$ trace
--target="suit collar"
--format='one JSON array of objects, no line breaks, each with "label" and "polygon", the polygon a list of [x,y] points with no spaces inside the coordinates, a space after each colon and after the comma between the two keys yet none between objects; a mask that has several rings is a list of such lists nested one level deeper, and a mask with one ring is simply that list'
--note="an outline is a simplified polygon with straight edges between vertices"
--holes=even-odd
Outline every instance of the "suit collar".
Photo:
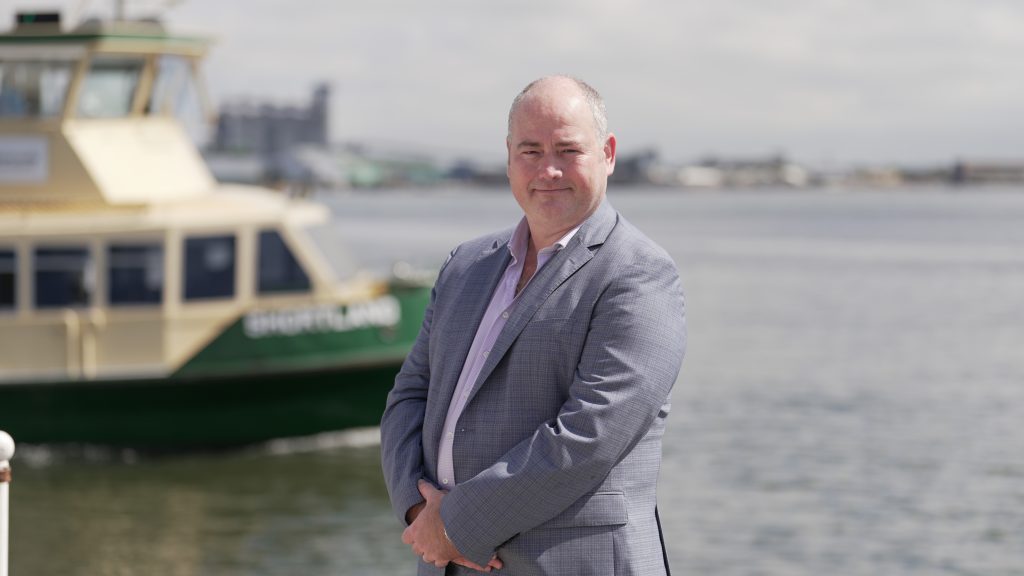
[{"label": "suit collar", "polygon": [[[598,247],[605,242],[618,220],[618,214],[605,199],[598,208],[581,226],[566,248],[557,253],[544,267],[537,271],[535,277],[523,290],[515,313],[507,322],[491,350],[470,393],[470,402],[482,384],[486,380],[539,308],[555,290],[593,257]],[[483,304],[484,309],[489,302],[489,298]]]},{"label": "suit collar", "polygon": [[[576,242],[581,242],[584,246],[591,248],[603,244],[614,227],[618,219],[618,214],[606,197],[598,207],[578,228],[577,232],[570,237],[566,245]],[[477,261],[484,259],[503,246],[510,246],[519,227],[526,225],[523,219],[517,226],[506,230],[498,234],[490,245],[478,256]]]},{"label": "suit collar", "polygon": [[614,227],[617,222],[618,217],[617,213],[606,198],[602,202],[594,213],[581,225],[580,229],[575,238],[582,244],[588,248],[592,248],[603,244]]},{"label": "suit collar", "polygon": [[[518,224],[515,228],[510,239],[507,244],[513,263],[517,263],[526,256],[530,234],[529,226],[527,218],[523,216]],[[544,248],[538,251],[538,258],[543,257],[545,261],[550,257],[549,255],[565,248],[568,244],[575,236],[583,224],[581,223],[573,228],[559,239],[552,245]]]},{"label": "suit collar", "polygon": [[[497,236],[477,257],[467,270],[449,326],[456,327],[445,346],[444,370],[439,379],[438,401],[429,403],[425,422],[437,422],[430,430],[425,430],[425,441],[432,446],[438,446],[442,427],[461,372],[483,315],[503,274],[511,259],[511,254],[507,247],[515,229],[510,229]],[[592,258],[598,247],[603,244],[616,224],[618,215],[606,199],[580,227],[564,248],[554,255],[523,291],[515,315],[506,323],[471,390],[470,401],[539,308],[556,289]]]}]

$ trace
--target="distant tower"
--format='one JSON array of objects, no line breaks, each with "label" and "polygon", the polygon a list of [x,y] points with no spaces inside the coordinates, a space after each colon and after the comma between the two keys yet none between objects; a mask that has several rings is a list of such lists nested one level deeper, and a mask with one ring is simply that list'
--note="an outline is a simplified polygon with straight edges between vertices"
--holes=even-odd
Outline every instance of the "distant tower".
[{"label": "distant tower", "polygon": [[330,97],[331,90],[329,85],[325,83],[320,83],[315,88],[313,95],[313,99],[309,113],[309,132],[311,141],[322,146],[327,146],[329,141],[329,119]]}]

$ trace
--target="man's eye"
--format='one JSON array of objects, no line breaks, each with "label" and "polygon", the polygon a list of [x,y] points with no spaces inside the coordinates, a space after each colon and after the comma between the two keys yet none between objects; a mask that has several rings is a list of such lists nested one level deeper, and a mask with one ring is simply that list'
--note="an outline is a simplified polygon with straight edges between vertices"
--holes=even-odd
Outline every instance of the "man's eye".
[{"label": "man's eye", "polygon": [[562,152],[565,154],[578,154],[580,151],[577,149],[564,149]]},{"label": "man's eye", "polygon": [[523,151],[523,154],[527,156],[534,156],[539,155],[539,151],[535,150],[525,150],[527,151]]}]

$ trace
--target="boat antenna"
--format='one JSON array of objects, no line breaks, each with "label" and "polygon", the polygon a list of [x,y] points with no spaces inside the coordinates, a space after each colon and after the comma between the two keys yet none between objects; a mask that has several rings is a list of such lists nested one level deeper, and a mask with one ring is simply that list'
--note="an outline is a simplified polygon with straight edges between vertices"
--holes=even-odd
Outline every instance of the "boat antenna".
[{"label": "boat antenna", "polygon": [[[127,10],[128,4],[141,4],[138,2],[132,2],[129,0],[114,0],[114,7],[113,21],[124,21],[127,17]],[[184,0],[157,0],[157,1],[143,3],[149,5],[151,9],[159,14],[165,12],[176,5],[184,2]],[[73,10],[71,20],[76,21],[80,19],[83,12],[91,4],[91,0],[79,0]]]},{"label": "boat antenna", "polygon": [[91,0],[79,0],[74,6],[71,11],[69,19],[69,22],[73,23],[74,26],[80,23],[82,13],[89,5]]}]

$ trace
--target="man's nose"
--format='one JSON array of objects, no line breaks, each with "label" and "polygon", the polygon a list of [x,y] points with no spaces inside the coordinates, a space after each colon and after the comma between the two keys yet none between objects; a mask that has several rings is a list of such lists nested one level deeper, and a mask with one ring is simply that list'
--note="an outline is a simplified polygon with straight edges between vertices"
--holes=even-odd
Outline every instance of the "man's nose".
[{"label": "man's nose", "polygon": [[545,179],[557,179],[562,177],[562,165],[556,158],[547,156],[541,166],[541,177]]}]

